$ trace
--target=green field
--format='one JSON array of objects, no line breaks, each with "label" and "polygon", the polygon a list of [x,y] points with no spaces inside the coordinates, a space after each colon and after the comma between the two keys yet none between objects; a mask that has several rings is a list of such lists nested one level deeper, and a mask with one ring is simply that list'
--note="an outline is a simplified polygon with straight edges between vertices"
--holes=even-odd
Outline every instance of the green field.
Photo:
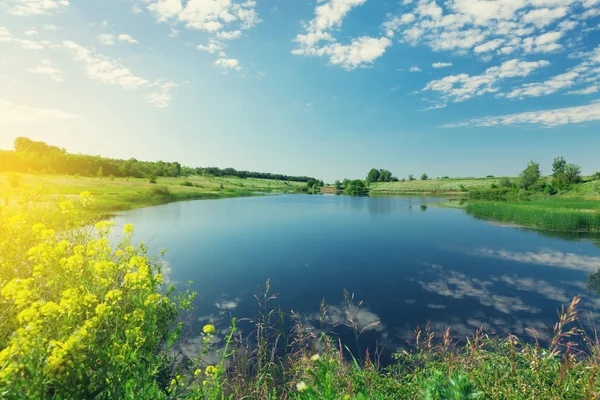
[{"label": "green field", "polygon": [[[503,177],[495,177],[493,178],[458,178],[421,180],[374,183],[370,184],[370,194],[374,195],[381,194],[391,195],[398,194],[462,194],[474,189],[488,189],[492,184],[499,185]],[[515,182],[519,179],[511,177],[510,180]]]},{"label": "green field", "polygon": [[[306,185],[301,182],[287,182],[272,180],[249,178],[200,176],[180,177],[182,178],[159,177],[156,184],[149,183],[147,179],[135,178],[99,178],[38,174],[19,174],[22,178],[23,184],[31,186],[44,185],[51,194],[74,196],[84,191],[91,192],[100,208],[106,211],[116,211],[155,205],[173,201],[192,199],[214,199],[256,195],[260,193],[281,193],[294,192],[295,188]],[[0,173],[0,194],[7,192],[11,189],[7,178],[9,174]],[[193,186],[189,187],[180,185],[185,181],[189,181]]]}]

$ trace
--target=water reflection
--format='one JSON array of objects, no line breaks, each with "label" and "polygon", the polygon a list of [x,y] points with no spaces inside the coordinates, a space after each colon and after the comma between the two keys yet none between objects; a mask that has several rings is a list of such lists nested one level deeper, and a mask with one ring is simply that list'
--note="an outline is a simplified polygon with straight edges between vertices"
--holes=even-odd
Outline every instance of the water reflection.
[{"label": "water reflection", "polygon": [[[115,218],[117,224],[132,223],[136,226],[135,240],[150,241],[150,249],[156,252],[168,248],[165,260],[171,282],[195,281],[191,288],[197,291],[195,333],[206,323],[212,323],[222,332],[226,332],[231,317],[251,317],[258,313],[254,293],[270,277],[273,289],[280,293],[277,303],[285,313],[296,310],[315,332],[320,329],[319,306],[324,298],[329,305],[329,330],[351,345],[354,340],[352,331],[344,325],[348,314],[355,311],[342,302],[344,287],[366,301],[356,313],[356,322],[363,334],[360,345],[364,348],[385,345],[388,354],[405,345],[417,326],[423,326],[429,321],[439,332],[451,325],[454,337],[463,338],[481,327],[490,333],[526,335],[528,326],[542,332],[556,321],[556,310],[577,295],[582,296],[581,309],[589,311],[600,310],[600,298],[587,288],[587,277],[600,269],[600,249],[594,245],[594,237],[583,235],[565,235],[508,227],[501,228],[466,215],[463,210],[426,206],[445,199],[409,198],[355,198],[344,196],[270,196],[261,198],[184,202],[127,212]],[[186,351],[192,355],[200,341],[195,340]],[[240,325],[248,335],[254,328],[249,323]]]}]

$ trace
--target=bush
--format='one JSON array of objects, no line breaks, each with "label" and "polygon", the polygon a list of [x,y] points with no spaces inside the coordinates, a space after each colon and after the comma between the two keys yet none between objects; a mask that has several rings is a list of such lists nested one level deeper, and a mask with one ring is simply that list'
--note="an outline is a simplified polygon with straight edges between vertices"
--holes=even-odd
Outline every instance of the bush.
[{"label": "bush", "polygon": [[152,187],[148,190],[148,194],[151,196],[168,196],[171,194],[168,188],[164,186],[155,186],[157,187]]},{"label": "bush", "polygon": [[157,177],[153,175],[150,175],[148,178],[148,182],[151,184],[156,184],[157,182]]},{"label": "bush", "polygon": [[187,180],[184,181],[179,184],[182,186],[189,187],[193,187],[194,185],[191,181]]},{"label": "bush", "polygon": [[3,315],[0,330],[0,392],[5,399],[78,398],[165,398],[170,376],[169,348],[178,334],[171,330],[177,320],[177,305],[160,291],[163,280],[159,263],[147,255],[143,247],[133,248],[130,237],[134,227],[125,225],[121,240],[113,247],[109,238],[113,223],[99,222],[91,233],[88,225],[93,217],[94,203],[89,193],[82,193],[78,201],[54,202],[50,198],[38,203],[39,194],[26,191],[0,213],[0,251],[3,263],[0,273],[0,309]]},{"label": "bush", "polygon": [[12,173],[8,173],[6,177],[6,178],[8,182],[12,188],[17,188],[21,187],[23,179],[21,175]]}]

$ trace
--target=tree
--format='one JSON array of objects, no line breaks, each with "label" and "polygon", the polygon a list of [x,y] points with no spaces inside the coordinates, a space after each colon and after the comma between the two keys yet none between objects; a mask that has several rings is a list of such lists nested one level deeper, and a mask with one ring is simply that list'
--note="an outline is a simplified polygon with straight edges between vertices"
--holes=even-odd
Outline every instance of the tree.
[{"label": "tree", "polygon": [[101,179],[103,178],[103,168],[101,167],[100,166],[97,172],[97,177]]},{"label": "tree", "polygon": [[339,180],[336,180],[334,184],[336,190],[338,190],[338,191],[343,189],[342,184]]},{"label": "tree", "polygon": [[560,156],[555,158],[552,165],[553,175],[554,178],[558,178],[564,173],[566,165],[566,162],[562,156]]},{"label": "tree", "polygon": [[568,184],[575,184],[580,182],[581,180],[581,168],[575,164],[569,163],[565,165],[564,170],[564,174],[566,178],[566,180]]},{"label": "tree", "polygon": [[527,190],[536,184],[540,178],[541,174],[539,166],[539,163],[534,162],[530,161],[527,167],[521,172],[520,176],[522,185],[525,190]]},{"label": "tree", "polygon": [[392,174],[389,170],[381,169],[380,169],[379,173],[379,177],[378,182],[390,182],[392,179]]},{"label": "tree", "polygon": [[421,176],[421,180],[423,180],[424,181],[429,179],[428,175],[425,173],[424,172]]},{"label": "tree", "polygon": [[368,194],[368,190],[365,184],[362,180],[354,180],[349,182],[348,186],[345,188],[344,193],[345,195],[358,196],[363,196]]},{"label": "tree", "polygon": [[505,177],[500,180],[500,186],[506,188],[510,188],[514,185],[513,184],[509,178]]},{"label": "tree", "polygon": [[409,182],[410,181],[414,181],[415,179],[413,175],[411,173],[408,177]]},{"label": "tree", "polygon": [[369,184],[373,182],[379,182],[380,172],[378,169],[374,168],[372,168],[369,172],[366,179],[367,184]]}]

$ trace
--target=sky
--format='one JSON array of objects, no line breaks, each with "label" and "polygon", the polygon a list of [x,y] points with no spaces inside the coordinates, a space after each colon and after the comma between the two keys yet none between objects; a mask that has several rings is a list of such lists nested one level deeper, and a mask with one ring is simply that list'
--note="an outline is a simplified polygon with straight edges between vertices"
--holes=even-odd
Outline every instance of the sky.
[{"label": "sky", "polygon": [[454,176],[517,175],[531,159],[540,162],[543,173],[550,174],[552,158],[560,155],[581,166],[586,175],[600,169],[600,0],[314,0],[0,0],[0,149],[10,149],[15,138],[22,135],[62,147],[71,152],[144,160],[178,161],[187,166],[212,166],[317,177],[329,181],[345,178],[363,178],[371,167],[390,169],[398,178],[426,173],[431,177]]}]

